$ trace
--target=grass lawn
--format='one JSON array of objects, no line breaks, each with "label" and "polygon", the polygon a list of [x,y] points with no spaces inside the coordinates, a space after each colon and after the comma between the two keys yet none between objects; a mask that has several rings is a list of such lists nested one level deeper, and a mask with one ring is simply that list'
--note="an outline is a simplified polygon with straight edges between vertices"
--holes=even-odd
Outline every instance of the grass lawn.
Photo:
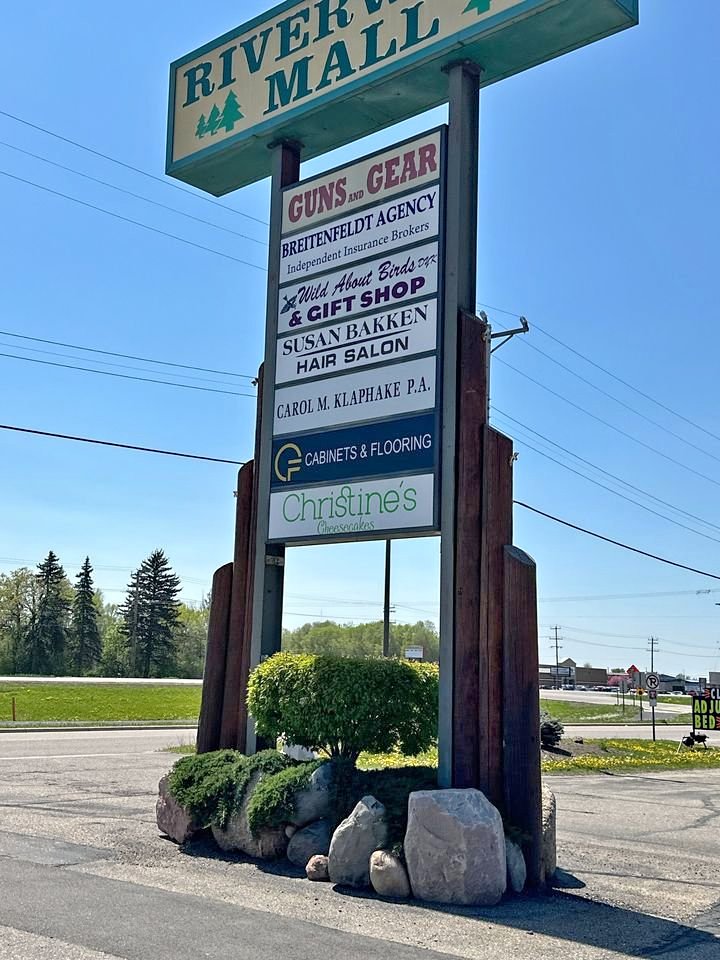
[{"label": "grass lawn", "polygon": [[[547,711],[555,718],[567,724],[587,722],[602,723],[632,723],[640,721],[640,711],[638,705],[633,706],[631,698],[626,696],[625,713],[623,713],[622,704],[603,705],[541,699],[541,708]],[[691,724],[691,713],[676,715],[666,721],[658,721],[658,723]],[[649,722],[651,718],[651,713],[646,700],[643,702],[643,722]]]},{"label": "grass lawn", "polygon": [[[544,773],[581,773],[604,772],[630,773],[640,771],[709,768],[720,769],[720,749],[712,747],[706,750],[702,748],[688,749],[684,748],[678,753],[678,737],[676,741],[660,740],[655,743],[644,740],[609,739],[605,740],[585,741],[581,749],[586,752],[579,752],[572,756],[549,755],[547,751],[543,752],[542,768]],[[560,748],[566,745],[564,740]]]},{"label": "grass lawn", "polygon": [[8,683],[0,684],[0,722],[10,722],[12,718],[12,697],[16,702],[17,722],[83,722],[90,723],[136,721],[183,721],[196,722],[199,714],[201,694],[201,688],[192,686],[169,686],[160,683],[153,685],[107,684],[34,684]]}]

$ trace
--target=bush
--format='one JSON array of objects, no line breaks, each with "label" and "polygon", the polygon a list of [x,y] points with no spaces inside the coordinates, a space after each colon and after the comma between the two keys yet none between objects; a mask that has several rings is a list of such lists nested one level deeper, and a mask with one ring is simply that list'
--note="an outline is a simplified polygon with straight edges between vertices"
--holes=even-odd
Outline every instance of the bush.
[{"label": "bush", "polygon": [[415,755],[428,749],[437,735],[438,711],[438,671],[436,666],[391,659],[360,659],[280,653],[262,663],[252,674],[249,681],[248,705],[259,735],[273,739],[280,737],[311,750],[324,751],[332,758],[343,758],[355,763],[361,752],[385,753],[397,748],[407,755]]},{"label": "bush", "polygon": [[223,750],[209,753],[184,757],[176,763],[171,772],[169,780],[170,793],[201,827],[215,826],[225,828],[230,818],[242,803],[247,786],[255,773],[274,774],[296,765],[296,761],[274,750],[267,750],[250,757],[231,750]]},{"label": "bush", "polygon": [[257,786],[250,799],[247,809],[248,821],[251,831],[255,834],[264,827],[278,827],[289,822],[294,813],[297,794],[307,787],[314,772],[327,761],[322,760],[301,763],[265,777]]},{"label": "bush", "polygon": [[564,727],[561,721],[553,717],[545,711],[541,711],[540,716],[540,736],[542,748],[551,748],[557,746],[560,742],[564,734]]}]

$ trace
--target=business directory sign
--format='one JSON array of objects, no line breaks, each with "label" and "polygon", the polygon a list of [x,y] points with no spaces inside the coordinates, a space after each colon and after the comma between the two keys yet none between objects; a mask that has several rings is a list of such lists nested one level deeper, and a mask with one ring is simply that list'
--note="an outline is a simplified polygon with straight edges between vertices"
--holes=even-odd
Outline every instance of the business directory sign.
[{"label": "business directory sign", "polygon": [[439,429],[442,310],[439,279],[443,269],[443,232],[445,127],[285,190],[280,258],[280,288],[273,413],[273,436],[269,539],[281,543],[317,543],[437,532],[439,528],[438,505],[440,457]]}]

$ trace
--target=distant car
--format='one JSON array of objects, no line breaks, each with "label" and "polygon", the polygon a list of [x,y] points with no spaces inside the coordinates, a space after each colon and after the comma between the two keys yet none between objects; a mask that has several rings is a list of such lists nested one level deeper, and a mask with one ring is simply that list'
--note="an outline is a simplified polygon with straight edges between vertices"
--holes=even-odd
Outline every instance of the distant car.
[{"label": "distant car", "polygon": [[581,691],[586,691],[587,689],[588,688],[584,685],[577,685],[575,688],[576,690]]}]

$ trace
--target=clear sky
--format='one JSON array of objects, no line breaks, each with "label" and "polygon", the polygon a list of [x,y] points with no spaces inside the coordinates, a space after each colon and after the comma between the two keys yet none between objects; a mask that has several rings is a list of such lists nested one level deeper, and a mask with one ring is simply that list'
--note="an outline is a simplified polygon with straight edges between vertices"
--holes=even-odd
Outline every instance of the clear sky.
[{"label": "clear sky", "polygon": [[[540,326],[496,355],[492,391],[496,426],[517,437],[516,495],[534,506],[654,553],[720,575],[720,438],[720,415],[717,287],[720,126],[714,69],[720,13],[716,0],[641,0],[641,26],[492,87],[482,97],[479,295],[495,325],[513,325],[520,312]],[[255,407],[250,380],[262,358],[269,183],[263,182],[217,202],[141,176],[0,114],[0,354],[0,391],[0,422],[238,460],[251,456]],[[37,562],[53,548],[72,577],[88,552],[107,598],[119,600],[131,570],[156,546],[164,548],[184,581],[185,599],[199,600],[216,567],[232,558],[234,468],[0,432],[0,570]],[[263,11],[267,0],[102,4],[85,0],[60,5],[47,1],[4,9],[0,46],[4,78],[0,109],[163,179],[169,61]],[[720,670],[720,581],[677,570],[611,547],[517,509],[515,541],[538,560],[542,660],[551,658],[549,627],[560,624],[564,656],[606,667],[648,664],[645,637],[661,637],[657,666],[669,673]],[[371,544],[290,551],[287,570],[286,624],[324,617],[368,619],[381,616],[383,545]],[[437,618],[439,540],[398,542],[394,552],[393,598],[398,622]],[[307,175],[434,126],[446,117],[442,109],[305,166]],[[12,338],[10,332],[221,371],[212,373],[167,368],[104,356]],[[20,360],[20,356],[230,392],[214,393],[103,376]],[[11,174],[216,251],[207,252],[11,179]],[[193,220],[19,153],[9,144],[191,215]],[[567,350],[568,346],[665,405],[665,410]],[[551,441],[643,491],[627,487],[546,442]],[[629,503],[578,474],[622,492],[648,509]]]}]

